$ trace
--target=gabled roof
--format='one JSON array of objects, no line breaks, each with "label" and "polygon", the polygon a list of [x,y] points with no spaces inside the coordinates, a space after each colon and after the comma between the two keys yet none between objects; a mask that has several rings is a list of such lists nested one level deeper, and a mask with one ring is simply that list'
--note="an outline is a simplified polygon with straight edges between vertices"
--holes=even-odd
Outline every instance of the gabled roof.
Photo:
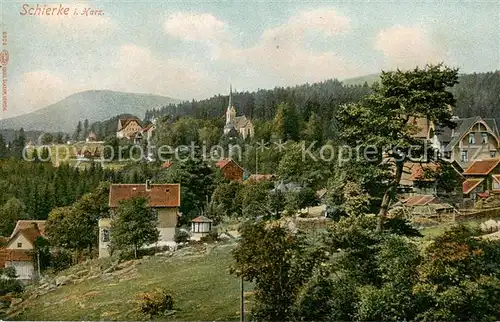
[{"label": "gabled roof", "polygon": [[191,221],[193,222],[206,223],[210,223],[214,221],[204,216],[200,216],[195,218]]},{"label": "gabled roof", "polygon": [[38,228],[39,231],[42,236],[45,236],[45,225],[46,221],[44,220],[18,220],[14,229],[9,239],[11,238],[20,230],[31,228],[35,227],[35,223]]},{"label": "gabled roof", "polygon": [[449,142],[444,149],[445,152],[451,151],[460,141],[464,134],[468,132],[471,127],[478,122],[483,121],[491,130],[496,136],[498,138],[499,134],[499,130],[495,119],[491,118],[482,118],[478,116],[466,118],[453,120],[457,125],[453,132],[449,127],[440,127],[438,130],[438,138],[440,142]]},{"label": "gabled roof", "polygon": [[143,127],[143,132],[146,132],[153,128],[155,126],[152,124],[147,125],[144,129]]},{"label": "gabled roof", "polygon": [[468,179],[463,182],[463,192],[464,194],[468,194],[474,189],[481,183],[485,180],[482,178],[479,179]]},{"label": "gabled roof", "polygon": [[229,163],[233,163],[243,170],[245,170],[242,167],[231,158],[226,158],[221,160],[220,160],[216,162],[216,166],[221,169],[222,169],[228,165]]},{"label": "gabled roof", "polygon": [[498,158],[493,159],[479,160],[475,161],[464,171],[464,175],[487,175],[500,164],[500,157]]},{"label": "gabled roof", "polygon": [[432,203],[438,199],[434,196],[430,195],[414,195],[416,196],[412,196],[402,202],[406,206],[424,206],[429,204]]},{"label": "gabled roof", "polygon": [[95,133],[91,131],[91,133],[90,131],[87,137],[90,138],[96,138],[96,134]]},{"label": "gabled roof", "polygon": [[125,119],[121,119],[119,120],[120,124],[120,128],[122,129],[126,127],[132,122],[134,121],[137,122],[138,125],[141,126],[140,121],[138,119],[134,118],[127,118]]},{"label": "gabled roof", "polygon": [[500,186],[500,174],[496,175],[493,175],[492,177],[494,181],[496,181]]},{"label": "gabled roof", "polygon": [[179,184],[151,184],[151,190],[146,190],[146,184],[113,184],[110,186],[109,201],[109,205],[112,209],[118,207],[120,201],[127,200],[136,197],[145,197],[148,201],[149,207],[159,208],[172,207],[180,207],[180,194],[181,190]]}]

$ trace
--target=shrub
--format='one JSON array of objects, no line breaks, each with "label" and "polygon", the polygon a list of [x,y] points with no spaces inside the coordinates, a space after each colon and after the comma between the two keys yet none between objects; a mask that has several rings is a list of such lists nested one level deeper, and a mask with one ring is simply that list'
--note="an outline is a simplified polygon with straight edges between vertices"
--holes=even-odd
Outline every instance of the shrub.
[{"label": "shrub", "polygon": [[164,314],[173,309],[173,299],[171,295],[165,290],[155,290],[157,291],[144,293],[139,294],[139,308],[141,312],[149,317],[153,317]]},{"label": "shrub", "polygon": [[56,273],[72,266],[73,261],[72,256],[70,252],[63,250],[57,250],[51,254],[51,265],[55,273]]},{"label": "shrub", "polygon": [[177,243],[181,243],[188,242],[190,239],[190,234],[186,230],[180,229],[175,233],[174,240]]},{"label": "shrub", "polygon": [[16,273],[15,268],[11,267],[7,267],[0,270],[0,296],[3,296],[9,293],[19,293],[23,292],[23,286],[20,281],[16,279],[17,277]]},{"label": "shrub", "polygon": [[[133,249],[130,248],[126,249],[120,250],[116,252],[118,255],[119,261],[126,261],[136,259],[136,253]],[[156,253],[156,248],[149,248],[147,249],[138,249],[137,252],[137,258],[141,258],[144,256],[152,256]]]}]

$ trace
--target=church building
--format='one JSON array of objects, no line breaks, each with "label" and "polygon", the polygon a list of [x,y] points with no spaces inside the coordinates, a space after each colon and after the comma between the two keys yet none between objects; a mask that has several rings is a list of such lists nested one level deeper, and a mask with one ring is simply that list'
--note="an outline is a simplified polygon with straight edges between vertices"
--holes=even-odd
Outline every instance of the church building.
[{"label": "church building", "polygon": [[236,116],[236,111],[234,106],[232,103],[232,89],[230,86],[229,102],[228,107],[226,113],[226,124],[224,127],[224,134],[230,134],[231,132],[235,132],[242,136],[244,140],[248,137],[254,137],[254,127],[250,119],[245,116]]}]

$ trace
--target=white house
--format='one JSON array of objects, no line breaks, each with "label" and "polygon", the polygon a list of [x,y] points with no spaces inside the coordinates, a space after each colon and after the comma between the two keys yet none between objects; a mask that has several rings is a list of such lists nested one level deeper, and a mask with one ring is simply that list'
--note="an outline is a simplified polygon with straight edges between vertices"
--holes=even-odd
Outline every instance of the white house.
[{"label": "white house", "polygon": [[0,251],[0,267],[14,267],[19,279],[28,280],[32,278],[36,273],[36,267],[33,254],[33,250],[35,249],[35,242],[38,237],[43,237],[45,229],[45,221],[31,220],[19,220],[12,234],[8,239],[6,244]]}]

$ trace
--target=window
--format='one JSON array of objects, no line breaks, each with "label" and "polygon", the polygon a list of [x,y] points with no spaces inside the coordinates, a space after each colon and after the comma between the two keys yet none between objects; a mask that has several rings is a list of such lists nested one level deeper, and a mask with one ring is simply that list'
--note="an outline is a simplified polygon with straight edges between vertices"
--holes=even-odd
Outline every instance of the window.
[{"label": "window", "polygon": [[20,248],[22,248],[22,243],[17,243],[17,247]]},{"label": "window", "polygon": [[475,134],[473,133],[469,133],[468,139],[468,143],[471,144],[475,144]]},{"label": "window", "polygon": [[491,158],[495,158],[496,156],[496,151],[490,151],[490,156]]},{"label": "window", "polygon": [[110,240],[110,233],[109,229],[103,229],[102,232],[101,237],[101,241],[104,242],[109,242]]},{"label": "window", "polygon": [[468,162],[468,155],[467,151],[461,151],[461,161],[464,162]]},{"label": "window", "polygon": [[482,133],[481,134],[482,144],[487,144],[488,142],[488,134],[484,132]]}]

